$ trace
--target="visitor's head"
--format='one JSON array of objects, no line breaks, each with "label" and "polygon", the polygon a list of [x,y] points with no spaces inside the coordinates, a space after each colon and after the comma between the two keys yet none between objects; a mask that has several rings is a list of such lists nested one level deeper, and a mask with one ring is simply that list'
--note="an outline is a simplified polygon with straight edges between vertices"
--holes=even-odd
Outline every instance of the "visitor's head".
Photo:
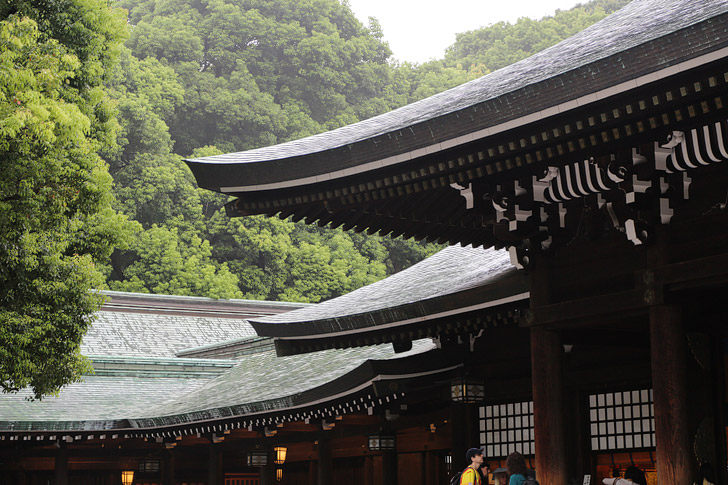
[{"label": "visitor's head", "polygon": [[508,482],[508,474],[507,469],[503,467],[499,467],[493,471],[494,481],[496,485],[506,485]]},{"label": "visitor's head", "polygon": [[483,463],[483,450],[480,448],[470,448],[466,453],[466,461],[468,465],[472,464],[476,464],[480,467]]},{"label": "visitor's head", "polygon": [[520,474],[526,476],[527,471],[525,459],[521,453],[517,452],[513,452],[507,457],[506,462],[506,467],[509,474]]},{"label": "visitor's head", "polygon": [[635,466],[629,466],[625,471],[624,479],[632,480],[635,484],[643,485],[647,485],[646,478],[644,472]]}]

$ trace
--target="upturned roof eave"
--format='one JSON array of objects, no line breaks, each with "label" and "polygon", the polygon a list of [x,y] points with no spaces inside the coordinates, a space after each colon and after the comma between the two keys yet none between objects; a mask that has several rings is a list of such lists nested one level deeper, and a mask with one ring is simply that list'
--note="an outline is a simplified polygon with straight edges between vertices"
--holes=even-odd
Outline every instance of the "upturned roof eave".
[{"label": "upturned roof eave", "polygon": [[461,365],[454,354],[434,349],[407,356],[380,360],[366,360],[352,370],[324,384],[291,395],[178,414],[146,418],[129,418],[86,420],[28,420],[0,421],[0,434],[21,434],[36,433],[40,434],[87,433],[139,433],[164,431],[187,428],[226,421],[243,421],[268,416],[297,412],[329,402],[348,398],[370,388],[378,380],[397,379],[450,372]]},{"label": "upturned roof eave", "polygon": [[253,320],[249,321],[258,335],[283,340],[289,340],[319,338],[334,338],[338,336],[376,332],[388,329],[394,330],[404,326],[476,311],[496,310],[500,306],[516,302],[528,301],[529,295],[528,274],[514,269],[488,280],[486,284],[456,292],[394,306],[363,312],[305,321],[276,322],[274,323],[263,320]]},{"label": "upturned roof eave", "polygon": [[[199,159],[186,159],[201,187],[233,194],[281,189],[322,182],[380,168],[386,164],[401,163],[486,136],[490,129],[507,130],[564,112],[570,105],[572,110],[603,97],[633,88],[631,81],[639,79],[643,84],[655,80],[653,74],[725,47],[728,43],[725,37],[713,36],[707,41],[696,39],[715,23],[726,23],[728,2],[720,1],[708,7],[692,5],[681,0],[636,0],[631,5],[601,22],[586,31],[523,61],[429,98],[371,119],[308,138],[260,149]],[[622,16],[634,26],[634,10],[644,17],[642,10],[656,10],[654,16],[664,19],[653,32],[622,33],[618,41],[627,44],[623,49],[613,48],[608,42],[614,40],[614,28]],[[658,6],[686,9],[688,20],[676,25],[673,17],[661,15]],[[601,41],[606,48],[585,59],[569,60],[579,54],[579,47]],[[447,130],[465,120],[474,128],[469,132]],[[549,60],[555,65],[543,76],[539,72]],[[547,99],[546,104],[534,99]]]}]

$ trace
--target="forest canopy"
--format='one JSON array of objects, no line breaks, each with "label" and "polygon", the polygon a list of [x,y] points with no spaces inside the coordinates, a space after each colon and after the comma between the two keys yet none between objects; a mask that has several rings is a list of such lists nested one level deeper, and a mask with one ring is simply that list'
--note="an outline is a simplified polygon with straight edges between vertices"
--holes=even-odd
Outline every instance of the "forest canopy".
[{"label": "forest canopy", "polygon": [[440,248],[432,245],[356,234],[259,217],[228,219],[220,209],[227,198],[197,189],[180,157],[239,151],[301,138],[362,120],[451,88],[530,55],[569,36],[626,4],[628,0],[596,0],[536,21],[524,17],[514,24],[500,23],[459,35],[443,59],[416,65],[394,59],[376,18],[364,27],[346,4],[333,0],[164,0],[117,0],[117,5],[129,10],[130,34],[109,87],[119,101],[120,133],[117,150],[105,153],[114,179],[119,210],[142,225],[129,250],[114,252],[108,272],[108,287],[117,290],[315,302],[337,296],[401,270]]},{"label": "forest canopy", "polygon": [[0,254],[0,385],[5,393],[30,386],[38,399],[77,379],[89,366],[79,352],[81,340],[102,300],[98,289],[199,296],[316,302],[341,295],[403,269],[440,249],[435,245],[358,234],[265,217],[227,218],[222,209],[227,197],[199,189],[181,158],[244,150],[308,136],[362,120],[448,89],[528,56],[567,37],[623,6],[629,0],[596,0],[539,20],[521,19],[514,24],[500,23],[460,34],[443,59],[416,65],[394,59],[376,19],[363,26],[344,1],[328,0],[8,0],[0,4]]}]

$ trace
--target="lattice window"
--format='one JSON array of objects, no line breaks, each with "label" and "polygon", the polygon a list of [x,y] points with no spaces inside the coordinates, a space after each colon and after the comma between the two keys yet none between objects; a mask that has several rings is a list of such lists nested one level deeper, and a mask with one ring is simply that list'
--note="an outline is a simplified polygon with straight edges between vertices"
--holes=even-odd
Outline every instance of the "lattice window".
[{"label": "lattice window", "polygon": [[591,440],[591,446],[593,451],[651,448],[655,448],[654,415],[652,389],[607,393],[589,395]]},{"label": "lattice window", "polygon": [[225,485],[259,485],[260,481],[258,474],[226,474],[224,481]]},{"label": "lattice window", "polygon": [[535,454],[534,434],[533,401],[522,402],[490,405],[480,407],[480,440],[485,448],[486,456],[490,458],[505,457],[513,451],[517,451],[527,456]]}]

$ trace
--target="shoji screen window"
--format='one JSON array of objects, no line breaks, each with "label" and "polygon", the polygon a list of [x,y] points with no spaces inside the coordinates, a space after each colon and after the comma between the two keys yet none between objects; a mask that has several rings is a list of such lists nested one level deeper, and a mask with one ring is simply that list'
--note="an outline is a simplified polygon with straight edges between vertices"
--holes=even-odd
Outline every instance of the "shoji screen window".
[{"label": "shoji screen window", "polygon": [[591,442],[592,451],[626,450],[631,449],[655,448],[654,417],[654,410],[651,388],[642,390],[626,391],[589,395]]},{"label": "shoji screen window", "polygon": [[481,406],[480,411],[480,439],[485,448],[486,455],[490,458],[505,457],[515,450],[527,456],[535,454],[533,410],[533,401]]}]

